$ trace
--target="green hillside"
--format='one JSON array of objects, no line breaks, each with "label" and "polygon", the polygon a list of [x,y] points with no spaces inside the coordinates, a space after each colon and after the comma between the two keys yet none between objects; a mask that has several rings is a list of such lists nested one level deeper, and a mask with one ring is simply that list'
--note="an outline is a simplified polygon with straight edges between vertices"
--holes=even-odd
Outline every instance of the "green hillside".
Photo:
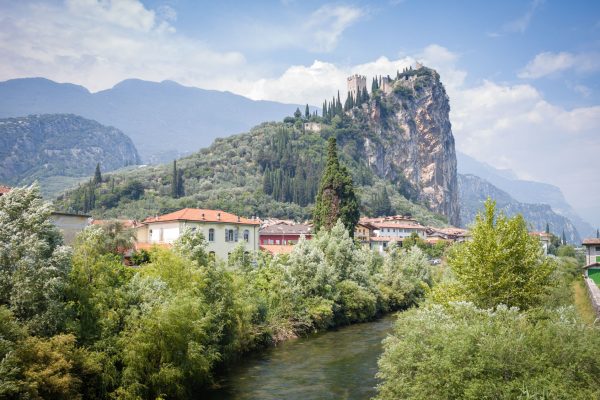
[{"label": "green hillside", "polygon": [[375,175],[365,161],[359,149],[369,131],[344,115],[327,124],[319,117],[311,116],[309,120],[322,123],[320,133],[304,131],[303,123],[305,117],[289,117],[282,123],[263,123],[247,133],[216,140],[212,145],[190,156],[177,160],[176,166],[169,164],[155,166],[133,167],[110,174],[105,174],[102,184],[85,183],[59,197],[56,203],[57,207],[66,211],[88,212],[98,218],[123,217],[140,219],[152,215],[165,213],[185,207],[198,207],[220,209],[246,216],[309,219],[325,158],[327,138],[334,134],[337,139],[341,158],[350,169],[362,203],[362,214],[373,216],[397,213],[414,215],[423,223],[434,225],[445,225],[445,218],[409,201],[403,194],[409,195],[411,191],[403,180],[385,181]]}]

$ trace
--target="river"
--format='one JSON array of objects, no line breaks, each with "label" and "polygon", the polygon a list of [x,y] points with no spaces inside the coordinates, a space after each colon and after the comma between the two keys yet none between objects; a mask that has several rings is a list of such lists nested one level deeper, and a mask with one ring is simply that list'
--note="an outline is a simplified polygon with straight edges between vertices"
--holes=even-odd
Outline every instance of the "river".
[{"label": "river", "polygon": [[202,399],[245,400],[286,399],[290,400],[299,399],[305,400],[318,399],[368,399],[375,395],[377,362],[382,350],[381,342],[391,331],[394,317],[390,315],[373,322],[358,324],[289,341],[249,356],[230,368],[223,378],[221,388],[207,395],[203,393]]}]

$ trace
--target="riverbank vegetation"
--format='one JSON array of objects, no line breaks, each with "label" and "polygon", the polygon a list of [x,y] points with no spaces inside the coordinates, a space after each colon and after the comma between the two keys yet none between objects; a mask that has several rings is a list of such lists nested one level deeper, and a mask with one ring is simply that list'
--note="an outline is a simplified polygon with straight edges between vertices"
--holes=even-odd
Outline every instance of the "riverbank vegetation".
[{"label": "riverbank vegetation", "polygon": [[375,318],[380,314],[412,306],[430,290],[431,280],[428,259],[417,246],[408,251],[392,246],[384,256],[373,252],[354,242],[340,221],[329,230],[322,229],[311,241],[300,240],[290,255],[275,257],[265,254],[250,257],[241,247],[225,262],[211,260],[206,252],[204,237],[189,230],[171,249],[153,248],[146,263],[135,269],[123,265],[114,244],[124,236],[98,226],[88,227],[77,239],[72,248],[62,246],[60,234],[50,222],[51,207],[42,201],[38,188],[15,188],[0,198],[0,379],[0,398],[65,399],[135,399],[184,398],[214,382],[216,368],[248,351],[311,332]]},{"label": "riverbank vegetation", "polygon": [[575,258],[567,256],[553,259],[543,255],[539,243],[528,235],[524,220],[519,216],[510,219],[496,214],[494,202],[488,201],[484,213],[478,217],[472,231],[472,241],[451,249],[448,258],[449,270],[442,282],[431,292],[423,306],[400,314],[392,335],[384,341],[384,352],[379,362],[379,400],[436,398],[455,399],[581,399],[600,398],[600,388],[597,383],[600,366],[595,350],[600,344],[600,330],[589,322],[589,313],[585,309],[579,284],[581,277],[579,263]]}]

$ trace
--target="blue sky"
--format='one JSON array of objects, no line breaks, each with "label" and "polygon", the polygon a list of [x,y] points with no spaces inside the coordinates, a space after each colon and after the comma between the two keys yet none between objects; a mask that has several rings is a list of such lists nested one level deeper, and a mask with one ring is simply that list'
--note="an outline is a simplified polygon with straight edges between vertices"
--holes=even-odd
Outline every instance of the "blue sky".
[{"label": "blue sky", "polygon": [[0,1],[0,80],[40,75],[60,82],[78,83],[93,91],[109,88],[123,79],[172,80],[191,86],[230,91],[252,98],[319,105],[340,89],[344,94],[345,77],[351,73],[390,74],[419,60],[439,71],[450,98],[452,123],[458,149],[493,166],[512,169],[519,177],[551,183],[560,187],[576,210],[596,226],[600,226],[600,179],[598,161],[600,145],[600,1],[419,1],[415,0],[315,2],[294,0],[265,2],[154,0]]}]

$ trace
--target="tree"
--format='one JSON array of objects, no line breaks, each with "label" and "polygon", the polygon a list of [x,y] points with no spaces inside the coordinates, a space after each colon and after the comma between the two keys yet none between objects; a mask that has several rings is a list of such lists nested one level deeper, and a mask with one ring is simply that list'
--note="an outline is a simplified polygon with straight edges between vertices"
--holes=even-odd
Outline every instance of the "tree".
[{"label": "tree", "polygon": [[305,111],[305,118],[307,121],[310,117],[310,111],[309,106],[310,105],[306,104]]},{"label": "tree", "polygon": [[546,234],[550,234],[550,229],[548,221],[546,224],[545,232]]},{"label": "tree", "polygon": [[94,175],[93,182],[96,185],[102,183],[102,177],[100,167],[100,163],[97,163]]},{"label": "tree", "polygon": [[302,114],[299,108],[298,107],[294,113],[294,116],[296,119],[300,119],[302,116]]},{"label": "tree", "polygon": [[600,238],[600,229],[597,229],[596,236],[596,238]]},{"label": "tree", "polygon": [[32,334],[41,335],[50,335],[57,332],[64,324],[66,316],[64,298],[64,291],[70,266],[70,251],[62,245],[62,236],[51,220],[51,204],[43,201],[38,187],[35,183],[32,187],[15,188],[8,193],[0,197],[0,242],[2,246],[0,252],[0,306],[5,305],[13,312],[16,319],[26,325]]},{"label": "tree", "polygon": [[328,142],[328,154],[326,166],[322,176],[319,190],[317,196],[313,217],[316,232],[322,229],[330,230],[336,223],[338,219],[340,219],[352,237],[360,216],[359,206],[359,202],[355,193],[351,176],[346,167],[340,164],[338,157],[336,143],[336,139],[332,137]]},{"label": "tree", "polygon": [[562,231],[561,241],[563,242],[560,244],[565,245],[567,244],[567,241],[564,229]]},{"label": "tree", "polygon": [[540,299],[549,290],[551,275],[555,266],[544,254],[538,239],[529,235],[525,221],[521,214],[509,219],[502,213],[496,216],[496,203],[489,198],[485,203],[485,211],[477,215],[472,231],[472,240],[458,246],[448,255],[448,263],[456,279],[455,289],[463,300],[471,301],[481,308],[490,308],[502,304],[526,309],[539,303]]},{"label": "tree", "polygon": [[173,198],[179,198],[184,196],[184,187],[183,170],[177,168],[176,160],[173,161],[172,179],[171,194]]}]

